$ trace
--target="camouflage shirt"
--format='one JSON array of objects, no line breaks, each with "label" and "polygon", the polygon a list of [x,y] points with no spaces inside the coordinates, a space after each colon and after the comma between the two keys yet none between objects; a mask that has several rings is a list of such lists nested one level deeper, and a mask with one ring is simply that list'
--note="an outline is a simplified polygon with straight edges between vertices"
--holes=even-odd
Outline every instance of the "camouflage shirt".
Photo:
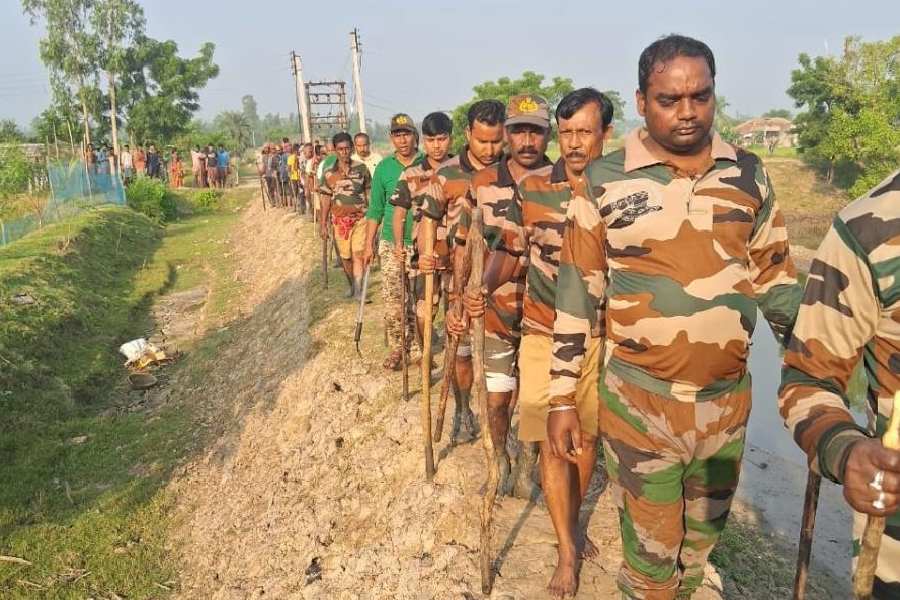
[{"label": "camouflage shirt", "polygon": [[[498,163],[479,172],[472,181],[470,206],[474,204],[481,208],[483,219],[483,235],[489,248],[501,247],[503,237],[510,238],[522,230],[516,215],[522,212],[520,185],[528,177],[547,178],[552,168],[546,156],[536,168],[529,170],[517,183],[509,169],[509,156],[505,155]],[[522,329],[523,303],[526,286],[525,270],[529,261],[526,252],[514,253],[520,257],[520,270],[514,279],[501,283],[491,294],[487,301],[487,310],[485,316],[485,330],[487,335],[498,340],[494,350],[499,353],[501,344],[507,348],[503,351],[513,358]],[[461,238],[467,236],[471,221],[471,210],[463,210],[457,235]]]},{"label": "camouflage shirt", "polygon": [[587,198],[575,197],[569,206],[560,261],[551,380],[551,403],[572,404],[587,340],[606,294],[605,326],[611,351],[607,367],[621,377],[650,392],[685,401],[711,400],[733,389],[746,375],[750,339],[759,307],[777,335],[784,338],[793,323],[801,292],[790,255],[785,224],[763,165],[757,156],[729,145],[714,132],[708,169],[693,178],[660,161],[645,144],[646,130],[637,130],[628,135],[624,148],[592,163],[585,172],[592,193]]},{"label": "camouflage shirt", "polygon": [[324,185],[322,192],[332,196],[331,214],[336,217],[363,215],[367,206],[367,194],[371,188],[371,176],[366,166],[362,162],[351,161],[349,171],[345,176],[340,170],[340,163],[336,162],[323,172]]},{"label": "camouflage shirt", "polygon": [[467,198],[471,180],[477,170],[468,158],[468,149],[466,145],[458,155],[444,161],[437,169],[436,176],[439,184],[434,190],[434,195],[423,196],[423,204],[422,208],[424,215],[443,224],[447,229],[447,241],[452,246],[455,240],[461,213],[469,209]]},{"label": "camouflage shirt", "polygon": [[[423,212],[424,205],[442,194],[440,179],[437,174],[439,169],[446,161],[442,162],[437,168],[433,167],[428,157],[406,168],[401,174],[394,192],[390,200],[392,205],[411,211],[413,222],[412,236],[413,250],[411,261],[413,268],[417,268],[418,260],[418,238]],[[443,220],[437,224],[435,243],[435,251],[439,254],[438,269],[447,269],[449,265],[449,251],[447,241],[447,228]],[[452,156],[446,160],[452,160]]]},{"label": "camouflage shirt", "polygon": [[847,390],[851,376],[861,357],[868,380],[868,397],[872,414],[879,415],[870,432],[882,434],[891,411],[893,394],[900,389],[900,171],[896,171],[868,194],[849,205],[838,214],[812,262],[796,324],[784,358],[785,364],[779,398],[780,411],[795,440],[808,455],[811,464],[834,481],[840,481],[851,443],[863,435],[847,409]]},{"label": "camouflage shirt", "polygon": [[[559,159],[550,173],[531,175],[523,179],[519,187],[519,202],[510,207],[506,214],[507,223],[503,228],[496,247],[514,256],[520,256],[526,259],[527,268],[522,313],[522,332],[550,336],[553,332],[559,263],[567,208],[574,193],[587,194],[583,186],[578,191],[574,191],[568,179],[564,159]],[[595,331],[595,338],[600,333]]]}]

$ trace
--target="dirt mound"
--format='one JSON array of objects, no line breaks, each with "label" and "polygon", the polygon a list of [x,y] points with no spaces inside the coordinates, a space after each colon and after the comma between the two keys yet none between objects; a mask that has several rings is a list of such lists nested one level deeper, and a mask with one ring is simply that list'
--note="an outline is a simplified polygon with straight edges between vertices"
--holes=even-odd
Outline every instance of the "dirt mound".
[{"label": "dirt mound", "polygon": [[[409,404],[400,399],[399,376],[385,375],[379,364],[383,354],[378,318],[368,321],[362,360],[356,357],[351,338],[354,306],[345,302],[316,307],[308,279],[321,247],[310,224],[278,210],[263,214],[258,201],[247,210],[234,242],[241,255],[241,277],[246,283],[245,322],[236,328],[229,344],[216,355],[214,373],[190,389],[220,427],[221,437],[202,458],[189,465],[171,488],[177,501],[174,546],[183,563],[180,598],[440,599],[481,597],[478,564],[478,509],[485,473],[481,445],[437,446],[438,471],[433,485],[424,482],[417,395]],[[492,597],[508,599],[542,598],[555,561],[555,536],[542,503],[503,498],[496,508],[494,547],[499,572]],[[598,485],[588,503],[591,533],[602,555],[582,568],[580,598],[616,598],[615,578],[620,552],[614,511]],[[378,289],[374,285],[368,312],[379,314]],[[332,274],[332,288],[343,286],[342,277]],[[718,594],[706,589],[697,598],[719,598]],[[418,392],[418,377],[412,376],[411,387]]]}]

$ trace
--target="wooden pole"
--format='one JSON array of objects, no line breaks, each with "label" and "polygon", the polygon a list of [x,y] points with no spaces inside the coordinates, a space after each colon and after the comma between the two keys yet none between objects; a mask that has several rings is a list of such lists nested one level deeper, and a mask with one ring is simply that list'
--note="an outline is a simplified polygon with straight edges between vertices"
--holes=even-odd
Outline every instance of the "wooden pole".
[{"label": "wooden pole", "polygon": [[[482,426],[482,444],[484,451],[488,476],[480,514],[480,563],[482,591],[486,596],[491,593],[493,581],[492,563],[491,534],[493,511],[499,480],[499,471],[488,418],[486,379],[484,369],[484,348],[485,344],[484,317],[472,318],[471,327],[473,354],[474,379],[473,386],[474,398],[481,412]],[[476,208],[473,213],[473,224],[467,239],[466,250],[470,255],[471,271],[468,281],[467,290],[475,292],[482,290],[486,247],[482,232],[482,215],[480,209]]]},{"label": "wooden pole", "polygon": [[409,325],[408,311],[409,309],[409,295],[408,274],[406,264],[406,256],[404,256],[401,265],[401,288],[402,292],[401,303],[401,348],[403,401],[409,402],[409,371],[408,367],[409,359],[409,351],[408,347],[409,343],[407,332]]},{"label": "wooden pole", "polygon": [[[459,344],[459,336],[451,336],[445,352],[444,368],[438,412],[436,418],[434,439],[439,443],[442,438],[442,432],[450,389],[452,384],[456,361],[456,355]],[[471,269],[471,256],[468,250],[465,254],[461,273],[453,273],[453,286],[457,299],[450,309],[457,319],[461,319],[463,314],[462,298]]]},{"label": "wooden pole", "polygon": [[[880,547],[886,523],[886,517],[869,515],[861,542],[861,547],[853,583],[854,595],[857,600],[869,600],[872,596],[875,575]],[[891,416],[888,426],[882,438],[882,443],[885,448],[896,450],[900,450],[900,390],[894,396]]]},{"label": "wooden pole", "polygon": [[793,600],[805,600],[805,594],[808,577],[814,528],[821,481],[821,476],[810,469],[808,476],[802,520],[800,539],[798,547],[798,556],[794,584]]},{"label": "wooden pole", "polygon": [[[434,273],[429,273],[425,276],[425,284],[424,303],[425,309],[423,317],[423,347],[421,363],[422,394],[421,401],[421,410],[422,430],[424,438],[425,470],[427,480],[432,481],[434,474],[434,463],[431,424],[431,375],[432,353],[432,313],[431,308],[434,295]],[[430,256],[434,250],[435,226],[434,220],[426,218],[422,222],[423,244],[423,253]]]}]

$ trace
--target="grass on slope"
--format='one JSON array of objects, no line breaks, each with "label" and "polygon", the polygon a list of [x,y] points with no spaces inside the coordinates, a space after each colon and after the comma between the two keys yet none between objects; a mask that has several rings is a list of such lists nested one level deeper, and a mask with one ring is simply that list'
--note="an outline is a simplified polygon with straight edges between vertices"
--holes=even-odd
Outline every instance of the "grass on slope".
[{"label": "grass on slope", "polygon": [[[248,190],[230,191],[217,209],[192,215],[163,229],[128,208],[107,208],[90,211],[66,223],[48,227],[0,250],[0,410],[3,414],[0,429],[0,554],[25,558],[31,566],[0,562],[0,598],[159,597],[175,573],[165,554],[165,519],[168,501],[160,490],[172,471],[192,450],[192,414],[188,407],[163,408],[153,413],[122,411],[125,373],[117,348],[121,343],[148,333],[152,327],[148,309],[159,294],[203,284],[213,289],[209,310],[226,311],[229,304],[222,297],[232,293],[232,264],[220,245],[237,218],[235,209],[249,198]],[[37,302],[27,306],[12,305],[10,298],[17,292],[29,293]]]}]

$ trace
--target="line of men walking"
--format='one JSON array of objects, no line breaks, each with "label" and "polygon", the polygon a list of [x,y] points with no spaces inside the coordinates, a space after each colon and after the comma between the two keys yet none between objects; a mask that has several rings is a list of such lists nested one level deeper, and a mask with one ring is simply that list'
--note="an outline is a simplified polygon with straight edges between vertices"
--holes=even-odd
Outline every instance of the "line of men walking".
[{"label": "line of men walking", "polygon": [[[561,100],[554,112],[561,156],[555,163],[545,156],[551,132],[551,109],[543,98],[530,94],[476,102],[468,109],[464,148],[451,155],[452,121],[441,111],[427,115],[418,129],[407,114],[394,115],[389,129],[395,152],[372,168],[352,155],[356,140],[341,132],[332,138],[333,160],[317,159],[321,197],[318,224],[322,236],[334,235],[352,296],[359,297],[362,272],[379,256],[389,349],[384,368],[397,371],[423,337],[424,315],[436,313],[444,296],[447,335],[460,340],[451,364],[456,408],[450,441],[477,435],[479,426],[469,404],[473,378],[469,321],[484,316],[486,338],[487,426],[502,471],[502,492],[530,497],[535,464],[558,541],[558,561],[547,588],[555,599],[576,593],[579,562],[598,553],[577,518],[593,472],[598,446],[602,445],[611,494],[618,508],[623,555],[617,582],[625,598],[656,600],[691,597],[702,583],[708,557],[724,528],[738,483],[751,404],[748,356],[759,312],[787,350],[778,404],[789,430],[808,456],[810,468],[844,487],[844,496],[857,513],[855,533],[858,540],[866,515],[888,516],[873,598],[900,599],[900,452],[885,449],[875,437],[883,433],[900,380],[900,170],[838,214],[802,287],[792,260],[785,221],[763,163],[755,155],[725,142],[714,129],[716,63],[706,43],[674,34],[650,44],[639,56],[636,104],[644,126],[627,134],[622,149],[602,154],[612,131],[612,103],[592,87],[576,90]],[[488,247],[483,292],[464,293],[466,243],[476,210],[481,212]],[[868,377],[870,423],[860,427],[847,410],[848,379],[862,356]],[[506,454],[512,413],[518,408],[517,453]],[[426,306],[424,279],[430,275],[438,281],[431,305]]]}]

